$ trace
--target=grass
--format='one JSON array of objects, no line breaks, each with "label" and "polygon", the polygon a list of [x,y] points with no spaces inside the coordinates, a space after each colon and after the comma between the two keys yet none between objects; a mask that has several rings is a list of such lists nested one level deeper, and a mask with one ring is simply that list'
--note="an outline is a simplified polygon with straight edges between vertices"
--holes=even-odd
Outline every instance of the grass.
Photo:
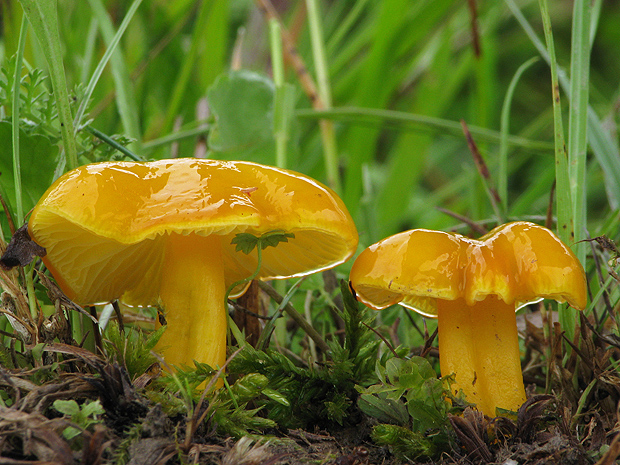
[{"label": "grass", "polygon": [[[490,229],[500,221],[521,219],[549,225],[573,249],[586,269],[591,297],[585,314],[593,329],[585,329],[578,313],[555,302],[527,314],[558,315],[564,340],[553,326],[528,326],[523,358],[525,375],[538,383],[538,392],[552,392],[572,412],[565,420],[574,426],[593,460],[602,457],[612,440],[611,424],[601,445],[586,441],[586,421],[598,414],[606,419],[611,407],[597,397],[617,380],[616,309],[620,300],[614,244],[594,237],[619,241],[620,159],[616,133],[620,61],[615,51],[620,8],[600,1],[575,0],[572,9],[560,1],[457,2],[453,0],[294,1],[275,11],[269,1],[252,2],[248,0],[159,2],[154,0],[73,2],[9,0],[2,3],[0,123],[11,125],[10,131],[0,130],[4,150],[0,156],[0,193],[5,203],[0,225],[6,243],[53,179],[74,166],[111,159],[154,159],[192,155],[206,143],[209,158],[244,159],[300,171],[336,188],[359,226],[360,249],[401,230],[420,227],[472,234],[471,223]],[[324,410],[291,414],[275,387],[262,379],[241,406],[230,393],[245,389],[243,382],[218,399],[222,410],[261,431],[257,417],[300,426],[346,426],[356,418],[354,384],[364,390],[380,381],[371,371],[352,372],[347,365],[359,355],[359,347],[347,355],[354,333],[363,339],[384,371],[392,352],[417,353],[426,345],[435,324],[396,306],[377,314],[350,316],[356,323],[342,323],[342,294],[326,277],[314,276],[302,282],[289,303],[303,313],[333,352],[318,351],[323,365],[308,364],[310,347],[304,331],[290,328],[262,355],[286,384],[288,399],[303,380],[313,383],[313,395],[325,400]],[[80,353],[32,356],[30,348],[9,335],[15,331],[6,315],[0,318],[7,358],[0,354],[3,366],[44,371],[23,379],[49,382],[64,370],[75,371],[75,363],[110,383],[123,376]],[[20,314],[29,328],[36,326],[39,311],[51,322],[58,314],[31,266],[3,277],[5,291],[16,294],[16,283],[25,288],[28,311]],[[466,417],[451,422],[453,443],[468,448],[463,428],[480,426],[481,419]],[[482,177],[469,150],[461,122],[465,124],[491,175]],[[230,366],[241,378],[250,361],[244,352]],[[199,370],[185,380],[189,394],[208,372]],[[184,410],[172,397],[163,400],[168,414]],[[380,400],[375,403],[409,428],[408,417],[389,410]],[[411,450],[437,450],[448,445],[416,443]],[[206,115],[197,110],[206,95],[214,103]],[[359,333],[362,323],[371,321],[378,334]],[[335,270],[337,279],[347,279],[350,262]],[[498,188],[499,208],[489,201],[489,188]],[[1,393],[4,404],[18,401],[14,391]],[[148,315],[126,310],[127,318],[142,322]],[[225,125],[242,113],[241,125]],[[591,350],[586,333],[601,351]],[[175,387],[159,387],[159,392],[175,392]],[[325,388],[332,380],[342,391]],[[399,444],[392,452],[407,456]],[[601,382],[602,372],[614,382]],[[278,289],[284,295],[292,283]],[[538,410],[530,416],[542,422]],[[64,362],[71,355],[81,362]]]}]

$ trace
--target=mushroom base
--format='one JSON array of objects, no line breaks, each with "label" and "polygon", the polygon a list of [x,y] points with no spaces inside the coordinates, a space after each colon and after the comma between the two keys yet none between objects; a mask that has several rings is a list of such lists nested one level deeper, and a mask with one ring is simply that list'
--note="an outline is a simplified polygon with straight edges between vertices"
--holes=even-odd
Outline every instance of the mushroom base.
[{"label": "mushroom base", "polygon": [[496,296],[489,296],[484,300],[476,303],[472,306],[468,306],[463,298],[451,301],[437,299],[438,329],[441,371],[442,376],[455,375],[455,381],[451,386],[454,395],[462,389],[468,401],[476,404],[478,409],[488,416],[496,417],[496,408],[516,411],[526,399],[521,368],[515,309],[514,305],[508,305]]},{"label": "mushroom base", "polygon": [[159,294],[164,310],[167,328],[157,345],[157,349],[162,353],[168,365],[180,367],[184,365],[192,367],[194,360],[207,364],[216,370],[226,362],[226,345],[227,319],[224,307],[225,286],[220,236],[201,237],[195,234],[184,235],[172,234],[168,238]]}]

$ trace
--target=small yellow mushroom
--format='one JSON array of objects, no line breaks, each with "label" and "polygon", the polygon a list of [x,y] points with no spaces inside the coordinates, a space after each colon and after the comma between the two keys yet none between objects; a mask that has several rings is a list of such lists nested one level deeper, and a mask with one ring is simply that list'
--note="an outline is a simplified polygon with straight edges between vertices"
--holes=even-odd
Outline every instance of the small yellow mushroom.
[{"label": "small yellow mushroom", "polygon": [[572,251],[547,229],[529,222],[513,222],[498,227],[476,241],[457,234],[420,229],[407,231],[382,240],[363,251],[352,266],[350,283],[358,299],[369,307],[379,310],[396,303],[438,320],[440,363],[442,376],[455,374],[454,393],[462,389],[467,399],[486,415],[496,416],[496,408],[516,411],[525,400],[515,312],[523,304],[543,298],[552,298],[582,310],[586,305],[586,283],[584,270]]}]

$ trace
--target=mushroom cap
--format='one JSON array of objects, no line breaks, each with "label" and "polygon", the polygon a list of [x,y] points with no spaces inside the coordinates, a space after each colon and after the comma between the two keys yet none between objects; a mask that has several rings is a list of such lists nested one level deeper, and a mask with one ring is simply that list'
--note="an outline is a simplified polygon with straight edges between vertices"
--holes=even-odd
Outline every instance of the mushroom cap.
[{"label": "mushroom cap", "polygon": [[368,306],[378,310],[397,303],[427,316],[437,317],[436,299],[454,300],[462,297],[470,306],[492,294],[517,307],[541,298],[551,298],[580,309],[586,307],[586,283],[584,270],[572,251],[548,229],[529,222],[515,222],[499,226],[478,240],[470,239],[458,234],[420,229],[406,231],[387,238],[367,248],[358,257],[351,268],[350,281],[358,299]]},{"label": "mushroom cap", "polygon": [[[48,189],[33,211],[29,221],[29,232],[32,239],[47,249],[44,262],[68,297],[83,305],[120,299],[131,305],[156,304],[166,239],[171,234],[221,235],[227,286],[252,274],[257,265],[256,249],[248,255],[236,251],[231,241],[237,233],[246,232],[257,236],[278,229],[296,235],[286,242],[264,249],[259,278],[266,279],[300,276],[335,266],[347,260],[356,250],[358,239],[356,228],[342,200],[329,188],[310,178],[295,172],[248,162],[229,162],[186,158],[145,163],[125,162],[105,162],[83,166],[63,175]],[[237,296],[245,290],[236,288]]]}]

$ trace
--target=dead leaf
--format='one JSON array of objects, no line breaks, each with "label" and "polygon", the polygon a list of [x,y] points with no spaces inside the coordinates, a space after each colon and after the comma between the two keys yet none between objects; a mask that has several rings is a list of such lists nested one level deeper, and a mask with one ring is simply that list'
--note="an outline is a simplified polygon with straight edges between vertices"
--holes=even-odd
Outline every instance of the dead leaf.
[{"label": "dead leaf", "polygon": [[42,257],[46,255],[46,249],[33,241],[30,237],[28,231],[28,225],[25,224],[17,230],[11,239],[4,254],[0,258],[0,265],[4,270],[9,270],[17,266],[25,266],[32,262],[35,257]]}]

